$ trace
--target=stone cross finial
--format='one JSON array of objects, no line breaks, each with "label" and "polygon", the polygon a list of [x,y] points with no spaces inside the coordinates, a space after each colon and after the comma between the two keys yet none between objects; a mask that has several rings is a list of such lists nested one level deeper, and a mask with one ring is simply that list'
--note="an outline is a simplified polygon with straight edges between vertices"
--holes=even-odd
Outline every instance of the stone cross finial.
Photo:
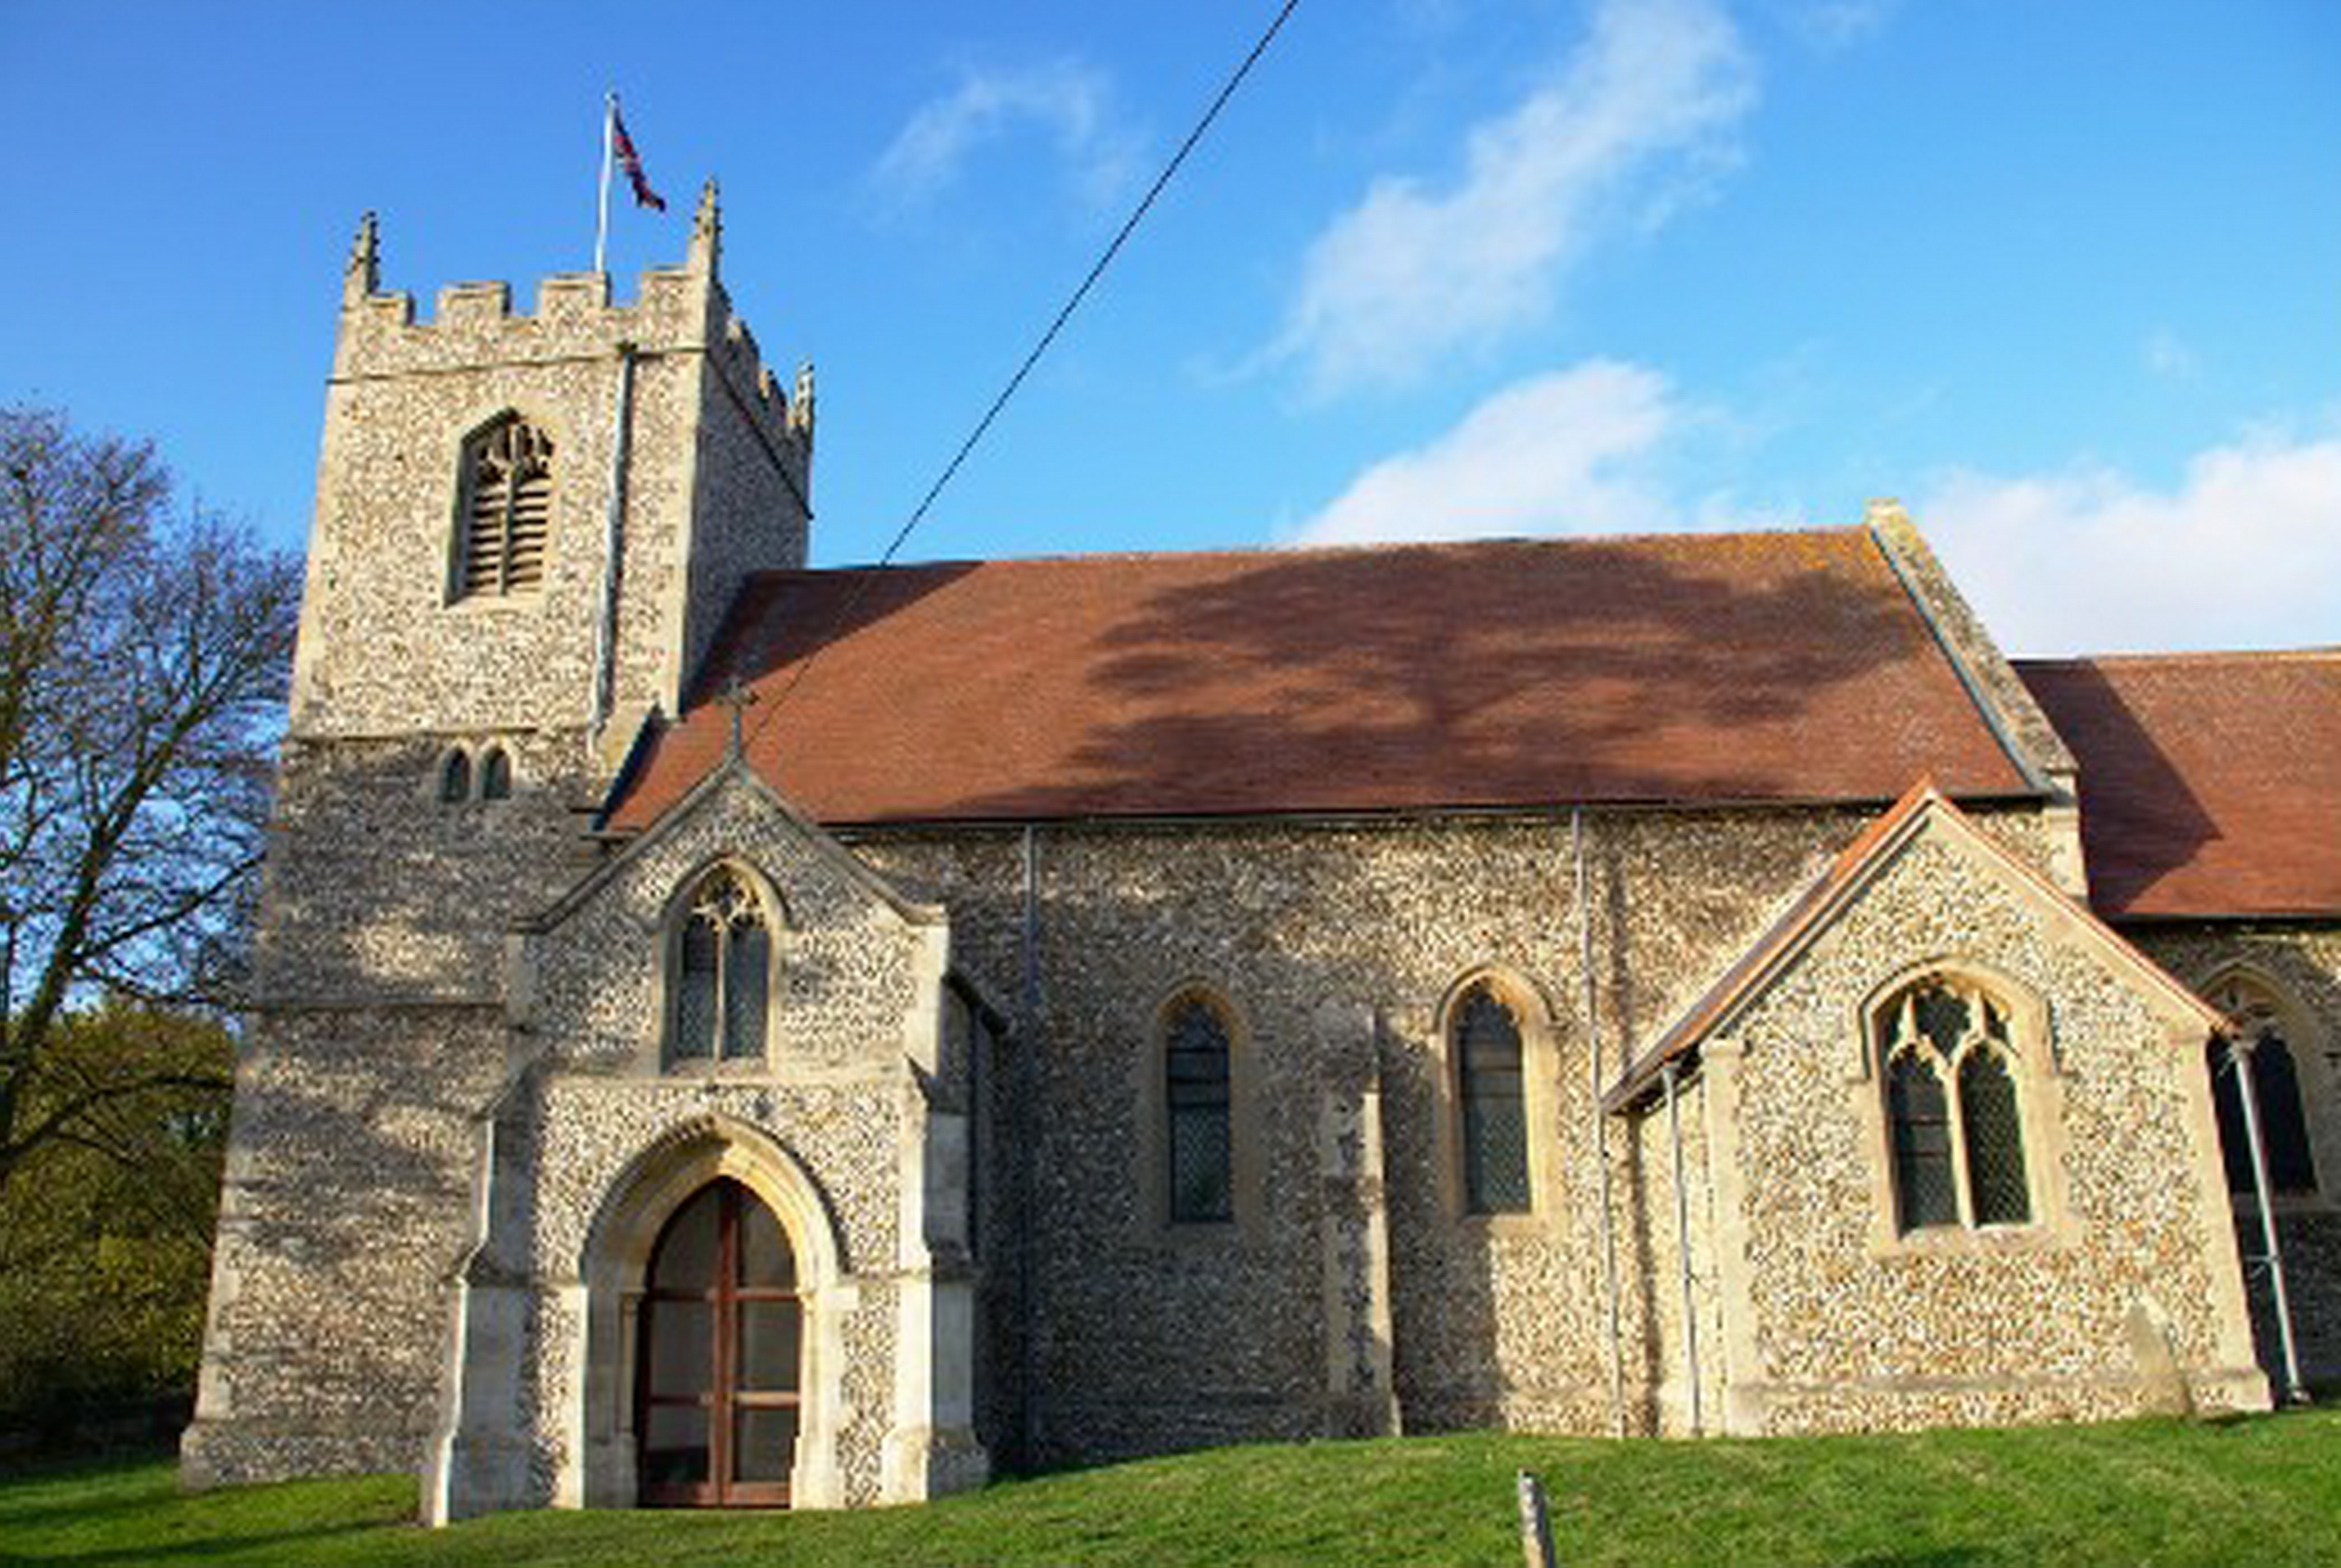
[{"label": "stone cross finial", "polygon": [[745,729],[744,724],[746,710],[759,700],[753,690],[734,674],[727,680],[719,700],[731,710],[728,757],[733,759],[743,758],[745,749]]},{"label": "stone cross finial", "polygon": [[345,268],[344,307],[356,305],[377,292],[379,261],[377,215],[369,210],[362,215]]}]

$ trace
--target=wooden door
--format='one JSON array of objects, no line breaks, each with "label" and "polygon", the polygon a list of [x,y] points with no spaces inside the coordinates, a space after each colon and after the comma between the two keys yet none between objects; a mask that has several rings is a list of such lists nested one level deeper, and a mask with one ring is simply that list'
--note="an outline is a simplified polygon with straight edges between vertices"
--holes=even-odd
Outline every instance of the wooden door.
[{"label": "wooden door", "polygon": [[801,1315],[793,1255],[773,1211],[738,1181],[721,1178],[691,1197],[669,1219],[654,1248],[639,1320],[637,1426],[641,1499],[646,1504],[674,1506],[786,1506],[800,1411]]}]

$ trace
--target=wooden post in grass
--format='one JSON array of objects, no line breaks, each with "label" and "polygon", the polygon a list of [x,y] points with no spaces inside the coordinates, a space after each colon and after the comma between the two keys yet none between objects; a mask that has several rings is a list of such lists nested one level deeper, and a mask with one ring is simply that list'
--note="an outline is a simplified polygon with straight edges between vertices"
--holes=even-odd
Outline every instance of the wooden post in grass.
[{"label": "wooden post in grass", "polygon": [[1533,1473],[1524,1469],[1517,1475],[1519,1524],[1526,1568],[1557,1568],[1548,1513],[1546,1496],[1541,1482]]}]

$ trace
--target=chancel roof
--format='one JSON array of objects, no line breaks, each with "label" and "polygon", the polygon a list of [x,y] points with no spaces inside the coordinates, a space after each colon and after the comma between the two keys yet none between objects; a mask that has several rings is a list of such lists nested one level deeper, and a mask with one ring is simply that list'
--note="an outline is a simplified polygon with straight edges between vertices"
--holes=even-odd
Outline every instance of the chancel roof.
[{"label": "chancel roof", "polygon": [[756,697],[745,717],[749,762],[787,798],[827,824],[1481,809],[1632,802],[1888,801],[1923,773],[1963,798],[2027,792],[1931,626],[1868,529],[1852,530],[1502,541],[1361,548],[1084,557],[760,573],[743,586],[681,716],[631,768],[608,823],[620,832],[651,823],[725,756],[732,716],[721,695],[736,678]]},{"label": "chancel roof", "polygon": [[2017,671],[2079,760],[2083,840],[2094,907],[2110,918],[2341,915],[2341,649],[2282,653],[2198,653],[2017,662]]}]

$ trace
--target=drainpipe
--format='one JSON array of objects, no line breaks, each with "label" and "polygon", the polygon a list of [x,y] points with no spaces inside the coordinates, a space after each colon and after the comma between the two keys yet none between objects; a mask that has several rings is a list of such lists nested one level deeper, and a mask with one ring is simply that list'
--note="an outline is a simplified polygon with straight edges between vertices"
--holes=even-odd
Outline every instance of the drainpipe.
[{"label": "drainpipe", "polygon": [[2238,1080],[2268,1271],[2271,1279],[2286,1386],[2283,1398],[2288,1403],[2304,1403],[2307,1395],[2301,1377],[2261,1127],[2256,1106],[2255,1088],[2250,1063],[2254,1042],[2233,1040],[2229,1056]]},{"label": "drainpipe", "polygon": [[1677,1093],[1677,1065],[1670,1059],[1661,1069],[1672,1153],[1676,1215],[1677,1248],[1686,1357],[1691,1435],[1702,1434],[1700,1369],[1689,1237],[1689,1215]]},{"label": "drainpipe", "polygon": [[1583,1009],[1588,1053],[1589,1106],[1593,1121],[1593,1145],[1598,1171],[1599,1220],[1607,1325],[1610,1403],[1615,1436],[1626,1436],[1620,1314],[1606,1114],[1603,1109],[1603,1067],[1597,1019],[1597,991],[1581,808],[1573,808],[1570,820],[1570,837],[1580,931],[1580,960],[1583,984]]},{"label": "drainpipe", "polygon": [[1035,1245],[1033,1164],[1039,1119],[1036,1103],[1040,1075],[1037,1056],[1041,985],[1038,946],[1038,900],[1039,852],[1037,827],[1028,823],[1023,830],[1021,850],[1021,986],[1017,1048],[1013,1059],[1017,1134],[1014,1171],[1018,1231],[1015,1416],[1019,1464],[1029,1469],[1036,1464],[1037,1415],[1034,1384]]},{"label": "drainpipe", "polygon": [[618,571],[629,452],[636,349],[632,343],[621,343],[614,403],[602,572],[602,602],[595,626],[593,705],[590,729],[596,747],[613,710],[619,581]]}]

